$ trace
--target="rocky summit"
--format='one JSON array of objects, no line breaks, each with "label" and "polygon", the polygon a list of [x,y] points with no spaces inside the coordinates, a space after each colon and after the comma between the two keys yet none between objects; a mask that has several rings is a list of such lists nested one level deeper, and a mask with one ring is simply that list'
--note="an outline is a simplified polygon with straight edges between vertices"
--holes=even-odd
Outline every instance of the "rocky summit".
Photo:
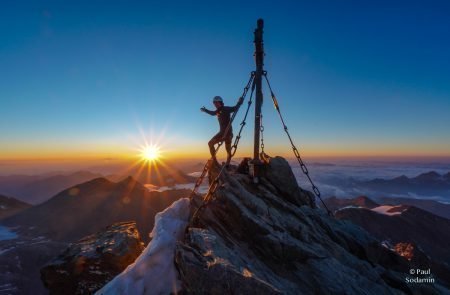
[{"label": "rocky summit", "polygon": [[[359,227],[347,221],[338,220],[316,207],[312,193],[302,189],[298,185],[287,161],[280,157],[269,158],[265,168],[265,174],[256,185],[248,174],[242,174],[235,171],[224,171],[220,176],[220,186],[205,207],[197,210],[202,202],[202,197],[197,195],[191,199],[191,220],[184,237],[176,246],[175,264],[179,272],[183,292],[187,294],[377,294],[443,294],[450,291],[437,282],[417,284],[407,283],[410,267],[409,261],[384,246],[375,238]],[[210,171],[210,180],[218,175],[220,167],[212,167]]]}]

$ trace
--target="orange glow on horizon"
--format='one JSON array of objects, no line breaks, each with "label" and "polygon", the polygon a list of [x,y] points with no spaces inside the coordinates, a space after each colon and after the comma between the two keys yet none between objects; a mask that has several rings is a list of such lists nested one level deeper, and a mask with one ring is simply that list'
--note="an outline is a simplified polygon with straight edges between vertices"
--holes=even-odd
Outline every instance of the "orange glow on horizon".
[{"label": "orange glow on horizon", "polygon": [[[75,162],[88,162],[92,161],[101,162],[122,162],[133,161],[141,157],[143,146],[158,146],[160,153],[158,157],[162,157],[161,153],[164,149],[164,159],[172,161],[194,159],[208,159],[210,156],[206,142],[202,144],[185,146],[181,145],[171,149],[150,143],[142,145],[139,149],[134,149],[124,146],[111,146],[107,147],[99,146],[85,147],[61,148],[23,147],[15,149],[2,150],[0,154],[0,161],[35,161],[44,162],[48,161]],[[334,146],[321,146],[313,145],[297,146],[300,152],[301,156],[307,158],[312,157],[316,158],[325,157],[450,157],[450,147],[444,146],[397,146],[393,145],[389,146],[370,146],[369,144],[357,146],[336,145]],[[266,144],[265,152],[270,156],[294,157],[293,153],[289,145],[270,146],[270,144]],[[248,146],[243,146],[238,148],[235,158],[248,157],[252,157],[253,153],[252,148]],[[219,153],[219,158],[223,158],[226,156],[223,149]]]}]

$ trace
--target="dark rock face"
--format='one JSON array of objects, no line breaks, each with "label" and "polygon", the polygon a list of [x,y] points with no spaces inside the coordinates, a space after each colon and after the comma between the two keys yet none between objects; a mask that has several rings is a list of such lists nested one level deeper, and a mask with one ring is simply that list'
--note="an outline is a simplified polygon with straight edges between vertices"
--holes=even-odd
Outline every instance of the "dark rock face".
[{"label": "dark rock face", "polygon": [[60,255],[41,269],[41,277],[45,285],[49,290],[51,294],[91,294],[100,288],[121,272],[140,255],[144,247],[137,229],[135,222],[121,222],[108,227],[103,231],[97,233],[86,237],[71,245]]},{"label": "dark rock face", "polygon": [[18,294],[16,295],[27,294],[40,295],[48,294],[48,290],[44,286],[39,275],[40,269],[51,259],[55,256],[55,253],[59,253],[67,247],[67,243],[57,242],[52,241],[43,236],[37,237],[30,237],[20,236],[16,239],[0,241],[0,294]]},{"label": "dark rock face", "polygon": [[[195,214],[191,224],[187,229],[185,239],[177,245],[175,263],[179,271],[184,290],[188,294],[424,294],[440,294],[439,285],[424,285],[412,286],[404,283],[410,267],[408,261],[393,251],[381,246],[380,242],[359,227],[347,222],[331,218],[323,211],[316,208],[311,194],[299,188],[294,178],[289,176],[292,172],[287,162],[280,158],[272,158],[266,168],[266,177],[261,178],[259,184],[255,185],[248,175],[224,171],[221,177],[222,184],[214,195],[212,200],[206,207]],[[198,207],[200,195],[192,199],[191,205],[194,210]],[[210,173],[217,173],[217,168]]]},{"label": "dark rock face", "polygon": [[314,195],[310,192],[302,189],[298,186],[294,173],[288,163],[284,158],[280,157],[274,157],[269,160],[267,169],[266,170],[265,177],[274,187],[281,196],[290,202],[298,206],[307,205],[315,209]]}]

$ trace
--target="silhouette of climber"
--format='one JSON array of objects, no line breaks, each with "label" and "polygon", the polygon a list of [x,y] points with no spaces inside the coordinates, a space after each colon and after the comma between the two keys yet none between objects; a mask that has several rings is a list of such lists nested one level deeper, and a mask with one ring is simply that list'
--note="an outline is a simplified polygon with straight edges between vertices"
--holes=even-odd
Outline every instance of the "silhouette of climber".
[{"label": "silhouette of climber", "polygon": [[223,99],[219,96],[215,96],[213,99],[213,103],[217,110],[213,111],[209,110],[204,107],[200,110],[212,116],[217,115],[219,123],[220,129],[218,133],[212,137],[208,144],[213,161],[217,163],[217,159],[215,153],[215,149],[214,145],[221,142],[225,141],[225,146],[227,154],[227,158],[226,165],[229,166],[231,159],[231,143],[233,136],[231,123],[227,133],[226,130],[230,122],[230,114],[236,111],[243,101],[243,98],[241,97],[238,102],[235,106],[224,106]]}]

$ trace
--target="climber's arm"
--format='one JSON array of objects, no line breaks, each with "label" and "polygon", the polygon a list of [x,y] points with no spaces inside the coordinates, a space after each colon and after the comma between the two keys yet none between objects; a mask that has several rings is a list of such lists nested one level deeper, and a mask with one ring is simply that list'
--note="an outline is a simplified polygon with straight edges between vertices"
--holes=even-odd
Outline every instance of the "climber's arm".
[{"label": "climber's arm", "polygon": [[204,107],[203,106],[200,110],[203,112],[204,112],[212,116],[216,115],[216,112],[214,111],[209,110]]}]

